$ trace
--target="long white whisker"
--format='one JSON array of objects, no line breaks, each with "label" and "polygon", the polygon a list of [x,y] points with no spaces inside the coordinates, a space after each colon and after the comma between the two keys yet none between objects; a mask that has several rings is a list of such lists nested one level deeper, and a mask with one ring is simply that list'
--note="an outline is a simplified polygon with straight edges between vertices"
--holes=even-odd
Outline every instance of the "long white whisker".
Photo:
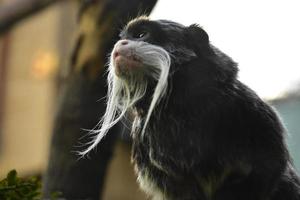
[{"label": "long white whisker", "polygon": [[[171,63],[169,54],[165,51],[162,51],[160,55],[161,57],[163,57],[160,59],[162,63],[156,67],[160,70],[160,76],[159,74],[158,82],[155,89],[150,106],[144,124],[142,131],[142,137],[144,136],[145,130],[147,126],[153,111],[155,107],[160,101],[166,92],[168,83],[168,76]],[[161,55],[165,55],[163,56],[161,56]]]},{"label": "long white whisker", "polygon": [[[107,80],[108,84],[107,105],[106,110],[99,124],[101,125],[100,129],[91,131],[95,134],[89,147],[78,154],[83,156],[96,147],[98,143],[102,140],[110,129],[124,117],[128,109],[134,106],[140,99],[144,97],[147,89],[147,80],[145,76],[140,76],[136,74],[131,77],[129,77],[125,80],[120,78],[115,75],[115,69],[112,58],[111,58],[108,71],[108,76]],[[145,69],[145,73],[149,73],[148,75],[152,78],[157,81],[151,101],[142,130],[143,135],[151,116],[155,108],[162,98],[166,93],[170,64],[171,60],[168,52],[161,47],[144,42],[136,42],[135,50],[135,55],[141,59]]]}]

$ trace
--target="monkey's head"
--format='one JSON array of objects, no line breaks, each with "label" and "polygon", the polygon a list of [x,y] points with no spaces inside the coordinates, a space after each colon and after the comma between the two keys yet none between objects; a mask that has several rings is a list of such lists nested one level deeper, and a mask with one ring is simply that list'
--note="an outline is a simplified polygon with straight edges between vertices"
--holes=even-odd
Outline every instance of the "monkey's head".
[{"label": "monkey's head", "polygon": [[[207,33],[203,29],[196,25],[192,25],[187,27],[172,21],[162,20],[152,21],[145,17],[140,17],[129,22],[125,27],[120,34],[120,40],[115,45],[112,53],[111,62],[114,67],[113,69],[116,75],[121,78],[127,78],[133,75],[134,76],[140,75],[153,77],[151,73],[156,72],[157,65],[162,65],[161,61],[170,63],[163,63],[174,66],[187,62],[196,57],[199,56],[209,48],[209,41]],[[174,70],[171,66],[171,71]],[[159,69],[160,72],[163,69]]]},{"label": "monkey's head", "polygon": [[129,22],[124,28],[120,34],[120,40],[116,42],[111,54],[108,72],[108,85],[107,106],[105,114],[100,122],[101,128],[95,131],[95,138],[92,144],[87,150],[81,153],[84,155],[97,145],[111,127],[121,120],[121,119],[129,109],[133,107],[146,96],[145,94],[151,93],[150,97],[147,95],[148,109],[145,114],[142,132],[143,133],[154,110],[166,93],[168,88],[168,80],[172,73],[176,73],[176,70],[182,68],[188,63],[196,59],[203,59],[209,56],[212,51],[207,33],[203,29],[196,25],[192,25],[187,27],[171,21],[163,20],[152,21],[145,17],[140,17]]}]

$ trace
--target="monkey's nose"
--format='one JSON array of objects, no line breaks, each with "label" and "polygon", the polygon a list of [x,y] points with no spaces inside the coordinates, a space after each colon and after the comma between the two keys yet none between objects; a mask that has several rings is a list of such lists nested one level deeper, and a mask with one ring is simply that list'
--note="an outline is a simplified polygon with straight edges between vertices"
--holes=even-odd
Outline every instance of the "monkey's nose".
[{"label": "monkey's nose", "polygon": [[127,56],[131,53],[130,48],[129,41],[125,39],[123,40],[119,40],[116,44],[114,48],[113,58],[115,58],[119,56],[120,55]]},{"label": "monkey's nose", "polygon": [[120,43],[122,45],[127,45],[129,43],[128,40],[121,40]]},{"label": "monkey's nose", "polygon": [[116,43],[115,48],[123,48],[129,44],[129,40],[125,39],[121,40],[120,40]]}]

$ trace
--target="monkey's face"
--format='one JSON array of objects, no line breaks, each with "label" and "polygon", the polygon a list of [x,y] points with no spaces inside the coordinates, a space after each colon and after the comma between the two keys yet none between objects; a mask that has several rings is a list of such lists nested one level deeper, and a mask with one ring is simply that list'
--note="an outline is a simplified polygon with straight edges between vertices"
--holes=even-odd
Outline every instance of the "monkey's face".
[{"label": "monkey's face", "polygon": [[177,23],[165,20],[151,21],[144,17],[140,17],[129,22],[120,35],[120,39],[115,45],[112,51],[109,64],[107,104],[107,109],[100,123],[102,127],[94,132],[97,134],[93,143],[86,151],[81,153],[84,154],[94,148],[112,126],[118,122],[125,114],[128,109],[134,107],[136,103],[146,98],[147,105],[147,110],[144,110],[142,135],[144,133],[151,116],[161,99],[166,95],[168,87],[168,80],[171,73],[175,72],[177,67],[184,67],[186,63],[202,55],[202,48],[208,46],[208,36],[202,29],[195,25],[187,27]]}]

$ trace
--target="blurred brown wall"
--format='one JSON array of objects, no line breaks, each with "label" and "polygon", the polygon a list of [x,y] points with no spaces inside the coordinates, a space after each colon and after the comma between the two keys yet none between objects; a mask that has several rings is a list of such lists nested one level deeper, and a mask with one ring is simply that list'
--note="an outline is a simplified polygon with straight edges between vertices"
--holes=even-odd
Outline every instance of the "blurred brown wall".
[{"label": "blurred brown wall", "polygon": [[[14,168],[22,174],[29,174],[41,172],[46,166],[52,121],[55,110],[54,104],[56,95],[54,82],[57,70],[60,65],[65,64],[67,59],[66,52],[71,46],[70,34],[74,30],[64,30],[62,23],[66,23],[65,15],[75,10],[71,5],[63,4],[59,4],[42,13],[30,18],[19,25],[9,34],[9,49],[6,67],[3,100],[4,104],[2,106],[3,111],[2,116],[1,136],[0,161],[0,177],[4,176],[7,171]],[[64,27],[71,29],[71,24]]]}]

